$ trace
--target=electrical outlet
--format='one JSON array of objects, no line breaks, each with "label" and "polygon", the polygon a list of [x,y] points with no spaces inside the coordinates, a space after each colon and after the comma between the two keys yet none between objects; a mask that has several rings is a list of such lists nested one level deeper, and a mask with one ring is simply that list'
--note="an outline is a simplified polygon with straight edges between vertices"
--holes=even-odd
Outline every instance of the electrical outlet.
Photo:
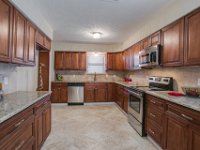
[{"label": "electrical outlet", "polygon": [[200,86],[200,78],[198,78],[198,80],[197,85]]}]

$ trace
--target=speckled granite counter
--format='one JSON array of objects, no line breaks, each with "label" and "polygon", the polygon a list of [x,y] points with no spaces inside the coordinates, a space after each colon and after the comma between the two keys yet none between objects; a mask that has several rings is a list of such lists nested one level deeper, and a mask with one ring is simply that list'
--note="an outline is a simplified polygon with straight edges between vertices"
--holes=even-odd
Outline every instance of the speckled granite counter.
[{"label": "speckled granite counter", "polygon": [[168,92],[164,91],[146,91],[146,93],[159,98],[175,103],[186,107],[200,112],[200,98],[194,98],[185,96],[181,96],[175,97],[177,96],[172,96],[168,95],[169,90]]},{"label": "speckled granite counter", "polygon": [[9,94],[5,95],[3,100],[1,101],[0,102],[0,123],[1,123],[18,113],[22,111],[35,103],[41,99],[52,93],[48,91],[38,91],[28,92],[18,91],[20,92],[16,92]]}]

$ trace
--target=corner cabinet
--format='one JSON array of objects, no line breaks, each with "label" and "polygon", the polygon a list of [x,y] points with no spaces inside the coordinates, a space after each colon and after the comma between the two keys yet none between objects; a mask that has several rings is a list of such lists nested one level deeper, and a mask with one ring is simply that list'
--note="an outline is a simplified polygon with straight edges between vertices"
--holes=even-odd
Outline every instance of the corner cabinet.
[{"label": "corner cabinet", "polygon": [[161,54],[162,55],[161,58],[162,62],[161,62],[163,66],[182,66],[183,64],[183,55],[184,51],[183,47],[184,29],[184,20],[183,18],[173,23],[162,29],[162,44],[163,48]]},{"label": "corner cabinet", "polygon": [[0,19],[1,17],[0,24],[0,57],[0,61],[5,62],[10,62],[11,55],[12,49],[12,33],[13,27],[12,29],[13,19],[13,8],[9,1],[5,0],[0,0]]},{"label": "corner cabinet", "polygon": [[198,9],[185,17],[185,34],[186,32],[185,39],[185,65],[200,65],[200,37],[199,39],[200,31],[200,9]]}]

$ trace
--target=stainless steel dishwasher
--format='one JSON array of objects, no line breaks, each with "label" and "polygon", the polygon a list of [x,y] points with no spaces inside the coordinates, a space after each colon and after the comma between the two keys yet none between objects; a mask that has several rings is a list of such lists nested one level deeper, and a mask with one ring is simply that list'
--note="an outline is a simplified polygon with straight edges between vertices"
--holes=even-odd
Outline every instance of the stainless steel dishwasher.
[{"label": "stainless steel dishwasher", "polygon": [[68,83],[68,105],[83,105],[84,103],[84,83]]}]

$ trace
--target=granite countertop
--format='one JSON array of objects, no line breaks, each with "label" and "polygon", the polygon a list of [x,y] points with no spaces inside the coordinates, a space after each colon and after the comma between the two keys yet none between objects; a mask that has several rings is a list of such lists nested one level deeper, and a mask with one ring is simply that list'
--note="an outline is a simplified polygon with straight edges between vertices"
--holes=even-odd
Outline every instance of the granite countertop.
[{"label": "granite countertop", "polygon": [[169,91],[146,91],[146,93],[159,98],[175,103],[186,107],[197,111],[200,112],[200,98],[194,98],[186,96],[176,96],[178,97],[169,95],[168,94]]},{"label": "granite countertop", "polygon": [[35,103],[45,97],[52,93],[50,92],[52,91],[33,91],[29,92],[19,91],[20,92],[16,92],[9,94],[5,95],[3,100],[1,101],[0,102],[0,123],[1,123],[18,113],[22,111]]}]

